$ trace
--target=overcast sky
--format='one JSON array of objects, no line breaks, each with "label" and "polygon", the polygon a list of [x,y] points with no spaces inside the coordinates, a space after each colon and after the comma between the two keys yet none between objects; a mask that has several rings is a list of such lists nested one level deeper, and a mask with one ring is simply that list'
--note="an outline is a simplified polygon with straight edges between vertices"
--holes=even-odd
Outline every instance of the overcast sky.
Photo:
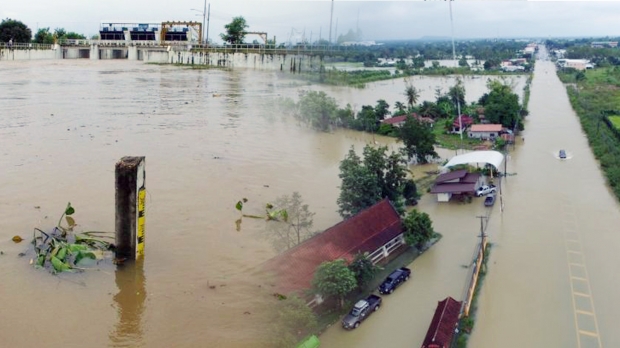
[{"label": "overcast sky", "polygon": [[[620,1],[514,1],[488,0],[484,1],[456,0],[452,2],[455,38],[538,37],[595,36],[620,36]],[[48,27],[52,29],[60,27],[90,36],[97,33],[101,22],[152,23],[173,20],[202,20],[204,1],[196,0],[39,0],[12,1],[6,0],[0,7],[0,18],[12,18],[22,21],[32,29],[33,33],[39,28]],[[358,28],[362,31],[364,40],[415,39],[427,36],[440,36],[447,37],[451,36],[449,3],[441,0],[421,1],[353,1],[335,0],[333,5],[332,38]],[[248,30],[267,32],[270,39],[276,36],[278,42],[298,41],[303,35],[314,42],[320,37],[326,40],[330,35],[331,1],[309,1],[287,0],[274,1],[254,0],[208,0],[210,4],[209,38],[215,42],[220,42],[219,34],[224,32],[224,25],[236,16],[243,16],[250,26]],[[246,43],[259,38],[247,36]]]}]

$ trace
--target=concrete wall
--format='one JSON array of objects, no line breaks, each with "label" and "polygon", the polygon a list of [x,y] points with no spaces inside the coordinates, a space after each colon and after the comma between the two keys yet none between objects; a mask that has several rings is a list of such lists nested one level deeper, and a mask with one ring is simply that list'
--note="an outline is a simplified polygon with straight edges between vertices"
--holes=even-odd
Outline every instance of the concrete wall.
[{"label": "concrete wall", "polygon": [[262,70],[279,70],[293,72],[305,72],[319,68],[321,64],[321,60],[320,56],[297,55],[273,54],[251,53],[208,53],[198,52],[176,51],[147,51],[142,57],[144,62],[151,63],[164,63],[194,65],[209,65],[214,66],[252,68]]},{"label": "concrete wall", "polygon": [[14,49],[2,48],[0,51],[0,61],[9,60],[33,60],[56,59],[62,59],[62,50],[57,48],[57,49],[46,50],[44,49]]}]

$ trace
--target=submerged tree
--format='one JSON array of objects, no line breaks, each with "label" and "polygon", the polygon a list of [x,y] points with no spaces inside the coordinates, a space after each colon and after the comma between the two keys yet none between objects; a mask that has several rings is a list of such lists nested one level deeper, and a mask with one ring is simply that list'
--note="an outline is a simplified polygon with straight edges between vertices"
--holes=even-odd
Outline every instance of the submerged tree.
[{"label": "submerged tree", "polygon": [[339,212],[342,217],[346,218],[356,214],[362,210],[370,207],[384,198],[388,198],[399,213],[403,213],[405,202],[403,194],[408,181],[408,172],[406,157],[404,152],[393,152],[389,154],[386,146],[374,147],[367,145],[363,150],[363,159],[356,154],[353,147],[340,165],[340,172],[339,176],[342,180],[341,191],[337,203],[339,207]]},{"label": "submerged tree", "polygon": [[512,88],[508,84],[495,80],[490,80],[487,85],[490,91],[490,92],[482,96],[479,101],[484,107],[485,112],[485,116],[490,122],[502,124],[503,126],[511,128],[516,126],[520,129],[522,129],[522,124],[520,121],[520,112],[521,108],[519,104],[519,99],[518,95],[512,92]]},{"label": "submerged tree", "polygon": [[287,348],[295,346],[301,339],[312,332],[317,328],[317,318],[311,308],[307,306],[304,300],[296,296],[292,296],[278,302],[272,306],[274,316],[271,321],[272,325],[270,340],[271,338],[270,346],[276,348]]},{"label": "submerged tree", "polygon": [[312,283],[315,290],[318,294],[327,297],[334,297],[338,298],[341,309],[344,305],[344,297],[356,288],[357,282],[354,274],[347,266],[346,262],[342,259],[324,262],[316,269]]},{"label": "submerged tree", "polygon": [[378,267],[374,265],[370,259],[369,259],[367,254],[357,253],[353,261],[348,265],[349,269],[354,273],[357,283],[357,287],[361,289],[371,281],[374,277],[378,270]]},{"label": "submerged tree", "polygon": [[266,225],[269,236],[276,251],[281,252],[291,248],[299,244],[315,234],[311,230],[313,223],[313,218],[315,214],[309,210],[309,206],[303,202],[302,196],[298,192],[294,192],[289,196],[285,195],[280,197],[275,200],[274,205],[276,208],[286,211],[288,216],[287,221],[281,221]]},{"label": "submerged tree", "polygon": [[337,121],[337,109],[338,109],[336,101],[333,97],[329,97],[325,92],[310,91],[302,94],[298,103],[299,117],[314,128],[319,130],[326,131],[330,130],[331,126]]},{"label": "submerged tree", "polygon": [[428,214],[414,209],[412,209],[403,220],[403,224],[405,229],[405,241],[410,245],[414,246],[419,249],[423,247],[426,242],[431,241],[429,240],[435,236],[435,232],[432,226],[432,222]]},{"label": "submerged tree", "polygon": [[400,129],[399,138],[404,144],[409,159],[416,158],[417,162],[423,164],[428,163],[430,158],[437,158],[439,157],[434,148],[436,141],[435,135],[430,127],[411,116],[407,116],[404,123]]}]

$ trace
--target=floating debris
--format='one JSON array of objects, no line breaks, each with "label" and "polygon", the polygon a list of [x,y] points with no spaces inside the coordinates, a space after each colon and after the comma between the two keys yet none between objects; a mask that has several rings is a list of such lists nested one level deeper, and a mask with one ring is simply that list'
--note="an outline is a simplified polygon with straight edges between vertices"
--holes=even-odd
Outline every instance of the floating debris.
[{"label": "floating debris", "polygon": [[23,238],[18,235],[17,235],[13,237],[12,240],[12,241],[16,243],[21,243],[19,242],[23,241]]}]

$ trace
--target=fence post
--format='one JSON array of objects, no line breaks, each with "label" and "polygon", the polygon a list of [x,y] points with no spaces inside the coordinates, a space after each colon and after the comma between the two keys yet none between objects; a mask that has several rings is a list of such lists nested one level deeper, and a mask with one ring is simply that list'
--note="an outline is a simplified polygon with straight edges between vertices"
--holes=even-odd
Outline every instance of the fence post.
[{"label": "fence post", "polygon": [[144,255],[145,219],[144,213],[145,209],[145,156],[135,157],[126,156],[116,163],[115,172],[115,226],[116,258],[136,259]]}]

